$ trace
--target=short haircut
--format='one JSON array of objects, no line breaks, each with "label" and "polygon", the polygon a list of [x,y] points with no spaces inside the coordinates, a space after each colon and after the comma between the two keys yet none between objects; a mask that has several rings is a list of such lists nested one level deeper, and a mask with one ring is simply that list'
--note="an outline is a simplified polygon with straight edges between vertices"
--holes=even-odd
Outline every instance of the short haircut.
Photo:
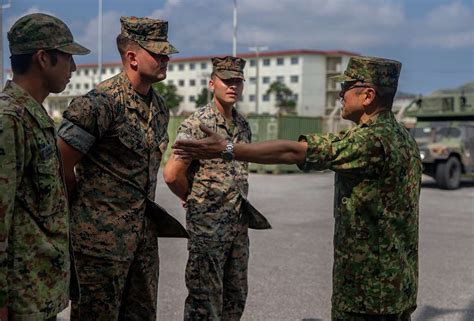
[{"label": "short haircut", "polygon": [[140,48],[139,44],[131,39],[127,38],[121,34],[119,34],[116,39],[117,47],[119,52],[122,59],[123,60],[125,56],[125,53],[130,49],[136,50],[136,49]]},{"label": "short haircut", "polygon": [[[16,74],[20,75],[24,74],[30,69],[32,62],[33,55],[37,53],[35,51],[34,53],[30,53],[17,55],[13,55],[10,57],[11,63],[11,67],[14,74]],[[46,50],[46,53],[50,56],[52,65],[56,65],[58,60],[58,53],[56,49],[51,49],[53,50]]]},{"label": "short haircut", "polygon": [[393,104],[394,98],[397,90],[396,88],[380,86],[373,86],[377,93],[376,100],[376,101],[379,106],[385,107],[389,109],[391,109]]}]

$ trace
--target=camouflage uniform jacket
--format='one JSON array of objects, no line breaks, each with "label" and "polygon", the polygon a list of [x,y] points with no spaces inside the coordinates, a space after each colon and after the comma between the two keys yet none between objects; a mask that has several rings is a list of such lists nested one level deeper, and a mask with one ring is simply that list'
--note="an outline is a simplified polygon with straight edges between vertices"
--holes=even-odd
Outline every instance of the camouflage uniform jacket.
[{"label": "camouflage uniform jacket", "polygon": [[69,297],[70,267],[69,244],[69,215],[66,192],[60,165],[61,161],[56,142],[54,123],[44,108],[19,86],[9,80],[0,96],[0,284],[0,306],[4,306],[8,299],[10,312],[24,320],[44,320],[55,315],[68,306]]},{"label": "camouflage uniform jacket", "polygon": [[332,299],[333,309],[340,311],[373,314],[388,314],[399,313],[416,305],[418,277],[418,209],[422,168],[417,146],[407,130],[396,121],[392,112],[383,112],[374,119],[353,128],[343,135],[307,135],[299,138],[308,142],[308,149],[304,169],[330,169],[336,172],[334,213],[335,217],[333,282],[333,294]]},{"label": "camouflage uniform jacket", "polygon": [[85,155],[76,166],[77,188],[71,200],[72,236],[75,251],[114,260],[126,261],[132,258],[143,233],[144,216],[146,203],[145,193],[152,201],[154,197],[158,172],[162,155],[166,149],[168,141],[167,127],[169,119],[169,112],[162,99],[152,90],[152,100],[147,114],[145,102],[134,90],[125,73],[121,73],[99,84],[96,90],[92,90],[84,96],[74,99],[64,113],[62,122],[58,134],[70,145]]},{"label": "camouflage uniform jacket", "polygon": [[[188,170],[190,185],[190,192],[186,201],[187,209],[187,228],[191,239],[201,239],[217,241],[232,241],[237,234],[241,215],[240,206],[241,208],[242,194],[246,196],[248,192],[248,163],[235,161],[227,162],[221,159],[213,159],[211,160],[193,160]],[[234,126],[229,125],[217,108],[214,102],[201,108],[182,123],[177,132],[187,134],[195,138],[204,138],[205,134],[199,129],[199,123],[203,124],[234,143],[249,143],[251,139],[251,132],[247,120],[234,109],[233,114],[233,120]]]}]

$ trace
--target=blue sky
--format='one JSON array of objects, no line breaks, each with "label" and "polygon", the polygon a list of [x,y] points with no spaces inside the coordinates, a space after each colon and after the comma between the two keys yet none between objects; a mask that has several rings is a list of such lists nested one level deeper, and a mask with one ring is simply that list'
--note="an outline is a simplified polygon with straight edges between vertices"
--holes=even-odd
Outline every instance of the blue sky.
[{"label": "blue sky", "polygon": [[[428,94],[438,89],[456,87],[474,79],[474,0],[273,0],[238,0],[238,52],[249,52],[248,48],[255,45],[268,46],[270,50],[303,49],[326,50],[347,50],[366,55],[381,56],[402,61],[403,65],[399,91],[417,94]],[[198,55],[232,54],[232,0],[103,0],[103,62],[115,62],[119,60],[114,41],[120,30],[119,18],[123,15],[148,16],[169,21],[169,40],[181,51],[175,57],[186,57]],[[5,58],[5,67],[9,67],[6,33],[17,18],[25,14],[35,12],[44,12],[58,16],[69,25],[77,41],[91,49],[92,53],[85,57],[78,57],[77,63],[93,63],[97,61],[97,29],[98,0],[11,0],[12,6],[3,12],[3,23]],[[0,0],[3,4],[9,0]]]}]

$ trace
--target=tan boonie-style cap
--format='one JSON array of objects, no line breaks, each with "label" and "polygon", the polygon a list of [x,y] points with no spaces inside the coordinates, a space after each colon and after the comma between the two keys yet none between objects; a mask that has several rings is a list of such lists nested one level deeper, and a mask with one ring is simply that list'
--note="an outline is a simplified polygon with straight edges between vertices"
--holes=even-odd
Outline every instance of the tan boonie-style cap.
[{"label": "tan boonie-style cap", "polygon": [[352,81],[360,81],[369,83],[380,86],[397,89],[398,81],[402,64],[399,61],[382,58],[363,56],[358,56],[356,57],[351,57],[347,67],[343,75],[340,75],[332,77],[335,81],[341,82]]},{"label": "tan boonie-style cap", "polygon": [[163,20],[146,18],[139,18],[131,16],[133,17],[120,17],[121,27],[121,35],[138,43],[143,48],[155,54],[166,55],[174,54],[180,52],[167,40],[168,26],[168,22]]},{"label": "tan boonie-style cap", "polygon": [[24,16],[15,22],[8,33],[9,46],[11,55],[17,55],[33,53],[40,49],[48,50],[55,49],[69,54],[78,55],[84,55],[90,53],[90,50],[77,43],[73,40],[73,36],[70,30],[64,22],[53,16],[41,13],[35,13]]},{"label": "tan boonie-style cap", "polygon": [[245,80],[243,71],[246,63],[244,59],[231,56],[227,56],[222,58],[218,57],[212,58],[213,69],[212,73],[218,76],[219,78],[224,79],[239,78]]}]

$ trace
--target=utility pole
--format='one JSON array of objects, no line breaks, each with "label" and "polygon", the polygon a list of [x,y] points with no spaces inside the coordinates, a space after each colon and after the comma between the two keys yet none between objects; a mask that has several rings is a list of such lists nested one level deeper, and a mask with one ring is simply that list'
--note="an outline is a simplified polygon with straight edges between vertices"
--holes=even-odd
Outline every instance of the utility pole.
[{"label": "utility pole", "polygon": [[255,52],[256,69],[255,92],[255,112],[258,116],[259,112],[259,87],[260,79],[259,72],[260,64],[259,60],[260,52],[263,51],[268,50],[268,46],[260,46],[256,45],[255,47],[250,47],[249,50]]},{"label": "utility pole", "polygon": [[3,2],[0,6],[0,82],[1,88],[3,88],[4,82],[4,68],[3,61],[4,63],[3,46],[3,10],[6,9],[10,8],[11,4],[11,0],[8,0],[8,4],[3,4]]},{"label": "utility pole", "polygon": [[98,82],[100,83],[102,80],[102,14],[103,10],[102,5],[102,0],[98,0],[98,6],[99,4],[98,13]]},{"label": "utility pole", "polygon": [[237,0],[233,0],[233,56],[236,57],[237,55]]}]

